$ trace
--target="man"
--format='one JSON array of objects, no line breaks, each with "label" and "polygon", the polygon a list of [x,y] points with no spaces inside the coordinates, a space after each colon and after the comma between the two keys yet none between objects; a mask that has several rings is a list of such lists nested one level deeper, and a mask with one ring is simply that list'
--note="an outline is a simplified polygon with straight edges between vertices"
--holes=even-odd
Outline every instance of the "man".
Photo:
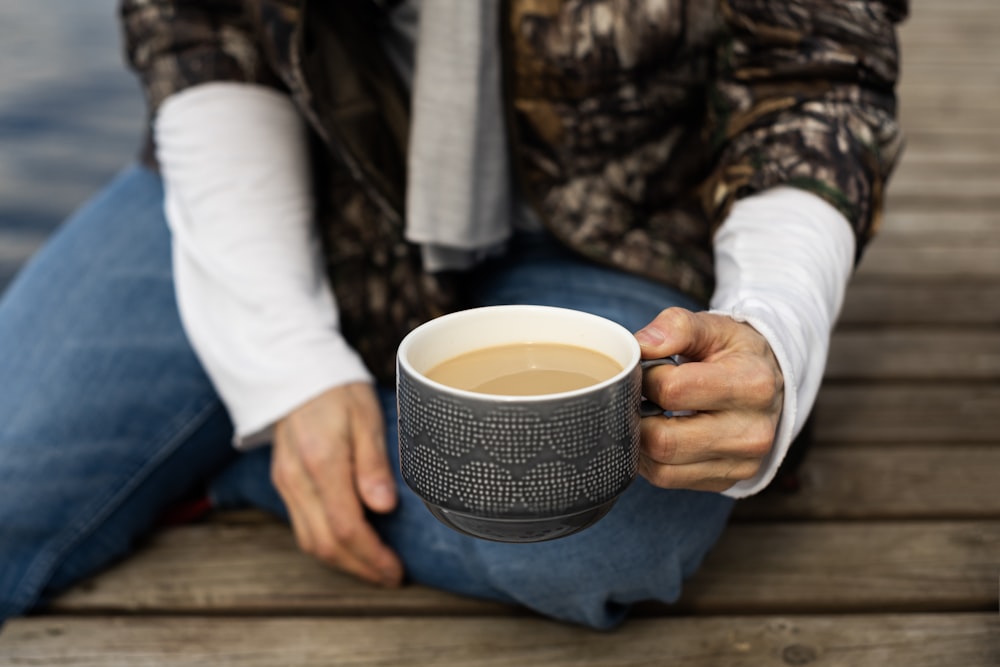
[{"label": "man", "polygon": [[[304,551],[364,579],[392,587],[408,579],[466,594],[523,604],[550,616],[603,628],[619,622],[638,599],[673,601],[724,527],[733,500],[766,488],[811,409],[822,375],[830,334],[853,263],[878,226],[883,188],[900,150],[893,89],[898,70],[894,26],[906,13],[905,1],[760,0],[591,2],[425,0],[398,3],[277,0],[123,0],[128,56],[145,84],[154,130],[147,166],[130,169],[74,218],[21,275],[0,306],[0,365],[8,386],[0,400],[0,477],[11,490],[0,503],[0,618],[20,612],[125,553],[169,505],[204,491],[214,507],[254,504],[288,518]],[[632,328],[647,358],[683,353],[692,362],[649,372],[643,392],[668,409],[695,411],[691,417],[644,419],[639,479],[603,521],[576,536],[536,545],[503,545],[467,538],[439,525],[398,478],[392,373],[395,345],[417,323],[457,308],[500,303],[545,303],[596,312]]]}]

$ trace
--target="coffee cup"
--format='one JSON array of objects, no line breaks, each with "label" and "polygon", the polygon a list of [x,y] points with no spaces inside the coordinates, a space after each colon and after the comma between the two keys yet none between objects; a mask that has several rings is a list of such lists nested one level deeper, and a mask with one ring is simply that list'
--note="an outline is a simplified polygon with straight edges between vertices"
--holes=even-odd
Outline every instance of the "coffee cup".
[{"label": "coffee cup", "polygon": [[400,464],[403,479],[442,523],[474,537],[506,542],[535,542],[567,536],[590,526],[604,516],[637,475],[640,416],[663,411],[644,404],[641,396],[642,368],[639,345],[629,330],[605,318],[571,309],[512,304],[471,309],[439,317],[414,329],[400,344],[397,355],[397,388]]}]

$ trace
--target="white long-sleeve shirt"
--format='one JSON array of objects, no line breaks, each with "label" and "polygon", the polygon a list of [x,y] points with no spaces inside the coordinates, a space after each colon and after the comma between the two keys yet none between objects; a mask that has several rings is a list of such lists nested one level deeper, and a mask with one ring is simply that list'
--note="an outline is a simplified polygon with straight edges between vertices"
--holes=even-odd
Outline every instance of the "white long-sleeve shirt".
[{"label": "white long-sleeve shirt", "polygon": [[[259,86],[211,82],[171,96],[160,108],[154,129],[166,190],[166,215],[172,232],[176,291],[184,326],[194,347],[234,421],[236,446],[247,447],[269,441],[272,424],[327,388],[372,379],[359,357],[339,334],[336,301],[326,281],[313,224],[308,160],[302,119],[287,96]],[[761,491],[771,480],[815,400],[825,367],[831,329],[839,312],[853,264],[855,241],[849,224],[838,211],[816,195],[784,186],[738,201],[715,237],[716,289],[710,308],[750,324],[769,340],[786,382],[782,415],[772,451],[757,476],[734,486],[725,493],[738,498]]]}]

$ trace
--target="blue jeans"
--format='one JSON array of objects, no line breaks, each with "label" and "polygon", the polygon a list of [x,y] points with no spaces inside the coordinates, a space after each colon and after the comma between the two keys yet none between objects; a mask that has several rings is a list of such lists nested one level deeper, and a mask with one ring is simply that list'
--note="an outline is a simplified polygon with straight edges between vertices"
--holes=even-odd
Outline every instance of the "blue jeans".
[{"label": "blue jeans", "polygon": [[[184,335],[175,305],[170,262],[170,238],[162,212],[163,186],[155,173],[133,166],[67,222],[24,269],[0,301],[0,622],[35,608],[62,589],[127,555],[137,539],[151,531],[161,513],[181,499],[206,492],[216,507],[257,506],[287,518],[285,509],[269,478],[270,447],[239,455],[231,446],[232,427],[225,410]],[[640,479],[632,485],[607,517],[583,533],[556,541],[526,545],[493,543],[463,536],[439,524],[398,477],[395,401],[391,388],[379,388],[400,493],[398,510],[372,518],[382,537],[401,555],[409,580],[467,595],[521,604],[549,616],[596,627],[612,627],[638,600],[676,601],[684,578],[693,573],[724,528],[733,503],[718,494],[656,489]],[[581,261],[542,236],[521,237],[504,260],[494,262],[477,275],[478,304],[535,303],[577,308],[609,317],[635,331],[668,305],[699,306],[683,295],[642,279]]]}]

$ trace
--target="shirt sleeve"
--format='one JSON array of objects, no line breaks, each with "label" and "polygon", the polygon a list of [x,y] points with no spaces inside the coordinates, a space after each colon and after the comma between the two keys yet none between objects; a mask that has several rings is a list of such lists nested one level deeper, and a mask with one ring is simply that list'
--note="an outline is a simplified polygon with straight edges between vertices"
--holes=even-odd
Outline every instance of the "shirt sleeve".
[{"label": "shirt sleeve", "polygon": [[853,266],[856,239],[846,218],[826,201],[810,193],[788,187],[780,187],[738,201],[715,237],[717,287],[710,303],[710,310],[749,324],[765,337],[774,352],[784,378],[784,403],[772,449],[756,476],[732,486],[725,494],[738,499],[762,491],[774,477],[793,439],[799,433],[816,399],[825,369],[832,329],[839,314]]},{"label": "shirt sleeve", "polygon": [[335,298],[325,276],[320,245],[312,219],[313,209],[306,130],[297,110],[286,96],[265,87],[235,83],[209,83],[187,89],[165,100],[155,122],[156,142],[166,190],[165,212],[172,233],[174,277],[182,322],[195,350],[234,421],[236,446],[250,446],[270,440],[270,426],[297,406],[333,386],[372,379],[357,354],[341,337]]},{"label": "shirt sleeve", "polygon": [[886,184],[902,150],[902,133],[896,118],[895,88],[900,70],[896,26],[908,14],[908,0],[873,0],[866,2],[832,2],[828,0],[725,0],[719,4],[725,26],[719,42],[715,76],[708,89],[709,129],[719,157],[702,191],[709,214],[719,225],[727,219],[730,207],[741,198],[785,184],[810,192],[826,201],[843,215],[855,233],[857,257],[879,226]]}]

